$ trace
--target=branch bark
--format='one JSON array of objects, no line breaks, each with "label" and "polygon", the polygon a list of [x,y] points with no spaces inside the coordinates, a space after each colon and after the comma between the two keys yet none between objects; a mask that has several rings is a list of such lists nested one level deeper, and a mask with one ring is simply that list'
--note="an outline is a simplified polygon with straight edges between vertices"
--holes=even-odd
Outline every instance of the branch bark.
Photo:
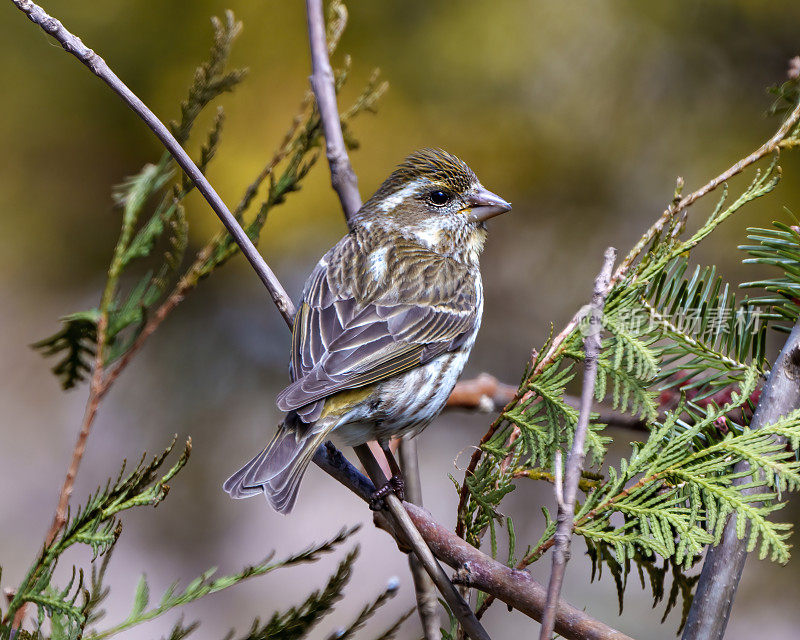
[{"label": "branch bark", "polygon": [[[686,640],[721,640],[726,629],[736,592],[743,570],[747,555],[748,524],[741,538],[736,533],[736,517],[731,517],[726,525],[720,544],[709,549],[706,556],[700,579],[682,638]],[[800,321],[798,321],[785,344],[771,371],[757,406],[750,428],[756,430],[773,423],[792,411],[800,408]],[[740,485],[751,481],[752,468],[745,460],[733,467],[736,473],[741,475],[733,482]],[[742,491],[748,494],[763,493],[764,487],[753,487]]]},{"label": "branch bark", "polygon": [[[546,601],[546,591],[544,586],[532,578],[527,571],[511,568],[483,553],[434,520],[430,513],[422,508],[404,501],[402,506],[434,555],[443,562],[466,577],[467,586],[481,590],[497,598],[535,620],[541,620]],[[585,612],[574,607],[563,600],[559,600],[555,621],[555,631],[569,640],[632,640],[629,636],[591,617]],[[328,443],[319,448],[314,457],[314,463],[354,493],[365,502],[369,501],[375,485],[355,468],[335,447]],[[401,546],[407,546],[390,521],[385,512],[381,511],[375,514],[376,525],[393,535]]]},{"label": "branch bark", "polygon": [[560,473],[561,469],[560,455],[556,462],[556,473],[555,490],[558,508],[557,524],[551,570],[547,594],[547,600],[540,631],[540,640],[551,640],[554,628],[557,605],[567,563],[570,557],[570,544],[572,535],[575,501],[585,456],[585,442],[594,396],[598,359],[601,347],[602,315],[606,297],[610,288],[611,277],[617,250],[609,247],[605,252],[603,266],[595,281],[593,295],[585,320],[587,324],[584,341],[585,358],[583,383],[578,423],[575,428],[571,450],[566,460],[565,480],[562,488]]},{"label": "branch bark", "polygon": [[[436,589],[434,584],[417,557],[410,553],[409,562],[414,582],[418,613],[423,629],[425,640],[441,640],[441,633],[439,619],[439,608]],[[399,442],[400,463],[405,484],[406,497],[410,503],[423,507],[423,502],[416,440],[408,436],[403,436]]]},{"label": "branch bark", "polygon": [[[481,373],[477,377],[458,382],[447,400],[445,409],[460,409],[491,413],[495,413],[499,411],[514,398],[517,392],[517,387],[500,381],[489,373]],[[598,415],[597,422],[611,426],[641,431],[646,429],[645,422],[637,416],[619,412],[609,407],[601,405],[593,408]],[[576,408],[580,408],[580,398],[572,395],[564,395],[564,401],[569,405]],[[679,394],[675,393],[677,399]]]},{"label": "branch bark", "polygon": [[348,224],[361,206],[361,199],[358,188],[357,178],[349,159],[345,145],[337,103],[334,75],[329,60],[323,8],[323,0],[306,0],[308,32],[311,53],[312,73],[310,80],[320,114],[326,145],[326,154],[329,163],[332,187],[339,197]]},{"label": "branch bark", "polygon": [[448,398],[445,409],[458,408],[481,411],[489,413],[497,411],[508,403],[517,394],[517,387],[501,382],[495,377],[487,373],[481,373],[476,378],[460,381],[456,385]]},{"label": "branch bark", "polygon": [[[490,640],[489,636],[477,619],[474,613],[458,592],[441,567],[399,499],[394,493],[389,493],[384,499],[392,520],[392,526],[398,529],[404,542],[413,549],[414,554],[430,577],[469,637],[475,640]],[[365,445],[355,446],[355,451],[375,487],[382,487],[387,483],[387,479],[370,449]]]}]

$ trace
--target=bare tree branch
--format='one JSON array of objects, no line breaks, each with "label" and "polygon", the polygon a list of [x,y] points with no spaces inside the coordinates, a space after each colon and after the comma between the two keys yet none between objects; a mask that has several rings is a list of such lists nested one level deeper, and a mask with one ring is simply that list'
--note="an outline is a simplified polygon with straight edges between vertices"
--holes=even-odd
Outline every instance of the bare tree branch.
[{"label": "bare tree branch", "polygon": [[[737,535],[737,517],[730,517],[725,528],[720,544],[708,550],[697,589],[682,638],[686,640],[722,640],[747,556],[747,540],[749,536],[749,522],[740,536]],[[800,408],[800,321],[798,321],[771,370],[749,428],[756,430],[773,423],[792,411]],[[740,485],[753,481],[751,466],[744,460],[735,465],[734,470],[738,477],[733,483]],[[765,492],[762,485],[741,490],[743,494],[751,495]]]},{"label": "bare tree branch", "polygon": [[326,153],[330,168],[332,186],[339,198],[348,223],[361,206],[361,199],[358,188],[357,178],[350,162],[346,149],[338,110],[333,71],[329,60],[322,0],[306,0],[309,42],[311,51],[312,73],[310,80],[317,102],[326,142]]},{"label": "bare tree branch", "polygon": [[487,373],[481,373],[475,378],[458,382],[448,398],[445,409],[459,408],[480,411],[489,413],[497,411],[508,403],[517,394],[517,387],[501,382],[495,377]]},{"label": "bare tree branch", "polygon": [[[439,608],[437,594],[434,584],[425,571],[416,555],[409,553],[409,563],[414,581],[418,612],[426,640],[441,640],[439,617]],[[411,503],[423,507],[423,502],[418,460],[417,443],[415,439],[406,435],[401,438],[399,443],[400,463],[403,474],[406,498]]]},{"label": "bare tree branch", "polygon": [[592,299],[585,319],[586,327],[584,342],[585,357],[584,364],[584,375],[579,416],[573,438],[572,447],[566,461],[565,480],[562,488],[560,475],[561,465],[560,455],[556,462],[556,473],[555,490],[558,506],[557,524],[551,570],[547,595],[547,602],[542,621],[539,640],[550,640],[554,630],[556,610],[567,563],[570,557],[570,544],[572,535],[575,500],[583,468],[585,453],[585,442],[594,396],[598,359],[601,347],[602,316],[605,300],[609,290],[612,271],[617,252],[613,247],[605,250],[603,266],[595,281]]},{"label": "bare tree branch", "polygon": [[[497,598],[535,620],[541,620],[546,601],[546,591],[544,586],[532,578],[527,571],[511,568],[483,553],[434,520],[430,513],[418,506],[404,502],[403,507],[435,556],[452,568],[458,570],[469,587],[481,590]],[[562,600],[559,600],[554,629],[568,640],[633,640],[628,636],[608,626]],[[376,485],[365,477],[331,444],[327,444],[319,448],[313,460],[316,464],[367,503]],[[375,513],[376,524],[395,537],[399,544],[407,550],[407,545],[388,518],[384,510]]]},{"label": "bare tree branch", "polygon": [[[460,595],[441,567],[399,499],[394,493],[390,493],[384,498],[393,521],[392,525],[399,530],[405,543],[412,548],[414,553],[438,589],[469,637],[475,640],[491,640],[469,606]],[[369,448],[365,445],[356,446],[354,450],[376,488],[386,485],[387,479]]]},{"label": "bare tree branch", "polygon": [[[509,402],[513,399],[517,392],[517,387],[500,381],[489,373],[481,373],[477,377],[458,382],[447,400],[445,409],[461,409],[491,413],[495,413],[499,411]],[[640,417],[623,413],[606,406],[601,405],[594,408],[598,422],[610,426],[618,427],[641,431],[645,429],[645,423]],[[581,399],[576,396],[564,395],[564,401],[571,406],[579,409]],[[676,397],[680,397],[676,391]]]}]

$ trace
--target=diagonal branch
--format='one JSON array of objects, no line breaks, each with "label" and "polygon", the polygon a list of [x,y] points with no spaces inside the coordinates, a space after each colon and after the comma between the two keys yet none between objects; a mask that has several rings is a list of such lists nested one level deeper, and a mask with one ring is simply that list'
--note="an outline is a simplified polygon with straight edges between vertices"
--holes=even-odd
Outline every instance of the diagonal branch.
[{"label": "diagonal branch", "polygon": [[[460,571],[466,586],[478,589],[495,597],[535,620],[541,620],[546,601],[546,589],[542,584],[533,579],[527,571],[511,568],[483,553],[434,520],[429,512],[405,501],[402,506],[436,557],[452,568]],[[629,636],[591,617],[585,612],[574,607],[563,600],[559,600],[555,622],[555,631],[569,640],[632,640]],[[328,443],[319,448],[314,458],[315,464],[358,496],[363,502],[368,502],[375,489],[373,483],[356,469],[335,447]],[[385,511],[380,511],[375,514],[376,525],[390,533],[402,546],[407,547],[404,540],[390,522]]]},{"label": "diagonal branch", "polygon": [[[439,609],[436,588],[415,554],[409,554],[409,563],[414,581],[418,612],[423,629],[425,640],[441,640],[441,633],[438,613]],[[401,438],[399,443],[400,463],[403,474],[406,496],[409,502],[421,507],[423,505],[421,483],[418,460],[417,441],[407,435]]]},{"label": "diagonal branch", "polygon": [[294,305],[275,275],[210,183],[163,123],[156,116],[118,77],[101,57],[83,44],[79,38],[71,33],[56,19],[47,14],[43,9],[30,0],[11,0],[11,2],[58,42],[66,51],[74,56],[94,74],[106,83],[145,123],[159,139],[181,168],[192,181],[237,243],[266,288],[287,323],[291,326],[294,313]]},{"label": "diagonal branch", "polygon": [[[695,596],[689,614],[682,640],[721,640],[724,634],[747,555],[748,524],[738,536],[739,524],[736,517],[730,517],[725,528],[719,545],[710,548],[706,556]],[[750,426],[753,431],[773,423],[790,412],[800,408],[800,321],[798,321],[786,342],[766,382]],[[745,484],[757,479],[752,476],[752,467],[745,461],[741,461],[733,468],[737,478],[735,484]],[[743,493],[755,494],[763,493],[763,487],[755,486],[743,489]]]},{"label": "diagonal branch", "polygon": [[[330,168],[331,182],[333,188],[339,197],[346,219],[348,223],[361,207],[361,201],[356,176],[349,159],[345,145],[337,103],[334,76],[329,59],[322,0],[306,0],[309,43],[311,52],[312,72],[310,80],[316,99],[321,118],[326,145],[326,153]],[[343,10],[343,5],[337,5]]]},{"label": "diagonal branch", "polygon": [[[469,606],[464,600],[447,576],[400,500],[394,493],[390,493],[384,498],[393,521],[392,525],[398,529],[405,543],[412,548],[413,552],[440,592],[452,612],[464,629],[468,636],[474,640],[490,640],[489,636],[482,626]],[[374,486],[381,487],[387,483],[387,479],[369,448],[365,444],[355,447],[356,454],[370,477]]]},{"label": "diagonal branch", "polygon": [[601,346],[602,317],[605,300],[609,290],[612,272],[617,251],[613,248],[605,250],[603,266],[595,281],[592,299],[586,314],[584,335],[585,365],[579,417],[575,430],[571,450],[566,460],[565,479],[562,487],[560,475],[561,469],[561,459],[556,460],[555,467],[556,476],[555,487],[558,510],[552,566],[547,593],[547,602],[542,621],[539,640],[551,640],[554,628],[557,605],[567,563],[569,559],[576,496],[585,458],[585,442],[593,401],[597,371],[597,363]]}]

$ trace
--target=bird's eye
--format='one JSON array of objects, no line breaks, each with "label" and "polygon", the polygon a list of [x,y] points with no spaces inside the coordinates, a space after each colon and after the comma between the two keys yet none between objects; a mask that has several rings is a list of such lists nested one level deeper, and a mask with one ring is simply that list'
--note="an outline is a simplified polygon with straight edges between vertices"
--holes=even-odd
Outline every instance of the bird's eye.
[{"label": "bird's eye", "polygon": [[436,190],[429,193],[428,196],[429,199],[432,204],[439,207],[443,206],[449,202],[451,198],[450,194],[444,191]]}]

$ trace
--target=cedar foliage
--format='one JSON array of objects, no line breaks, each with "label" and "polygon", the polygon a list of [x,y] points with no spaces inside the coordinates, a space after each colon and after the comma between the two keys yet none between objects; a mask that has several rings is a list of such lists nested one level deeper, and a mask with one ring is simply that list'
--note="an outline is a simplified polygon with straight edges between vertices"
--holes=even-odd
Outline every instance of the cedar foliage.
[{"label": "cedar foliage", "polygon": [[[748,429],[761,384],[770,370],[765,344],[769,327],[786,333],[800,318],[800,227],[778,221],[772,229],[749,229],[746,264],[759,263],[778,270],[774,278],[739,284],[740,288],[760,290],[756,298],[736,296],[736,286],[723,281],[713,266],[691,266],[692,250],[724,222],[749,203],[772,192],[781,178],[778,152],[760,164],[736,198],[731,200],[727,183],[708,217],[693,231],[687,230],[687,213],[676,209],[683,185],[679,180],[666,227],[645,246],[642,240],[630,254],[631,268],[613,283],[605,304],[595,400],[641,420],[644,441],[630,443],[630,453],[615,466],[605,459],[610,436],[594,414],[586,439],[591,467],[585,470],[574,518],[574,532],[584,539],[593,565],[592,580],[607,568],[615,579],[621,612],[627,579],[635,568],[643,587],[650,586],[654,607],[668,594],[664,618],[681,601],[681,628],[688,612],[696,577],[690,570],[707,547],[718,543],[729,515],[736,518],[737,533],[758,556],[785,564],[789,558],[790,525],[769,518],[784,505],[784,494],[800,487],[800,467],[796,454],[800,428],[800,411],[754,433]],[[479,546],[488,530],[492,555],[499,556],[497,527],[507,525],[509,541],[508,565],[523,568],[540,559],[553,546],[556,523],[546,507],[540,538],[515,562],[516,538],[512,519],[501,514],[502,500],[524,478],[553,482],[556,452],[569,450],[579,414],[564,398],[583,358],[583,323],[579,323],[559,346],[552,347],[553,333],[526,366],[517,394],[491,426],[480,448],[480,462],[455,488],[466,497],[458,514],[459,529],[471,544]],[[785,116],[800,100],[796,79],[772,90],[778,97],[771,112]],[[750,463],[755,472],[742,483],[732,467],[742,459]],[[800,144],[800,127],[794,126],[780,147],[789,150]],[[666,393],[677,397],[676,406],[664,412],[659,403]],[[485,598],[478,594],[479,612],[486,611]]]}]

